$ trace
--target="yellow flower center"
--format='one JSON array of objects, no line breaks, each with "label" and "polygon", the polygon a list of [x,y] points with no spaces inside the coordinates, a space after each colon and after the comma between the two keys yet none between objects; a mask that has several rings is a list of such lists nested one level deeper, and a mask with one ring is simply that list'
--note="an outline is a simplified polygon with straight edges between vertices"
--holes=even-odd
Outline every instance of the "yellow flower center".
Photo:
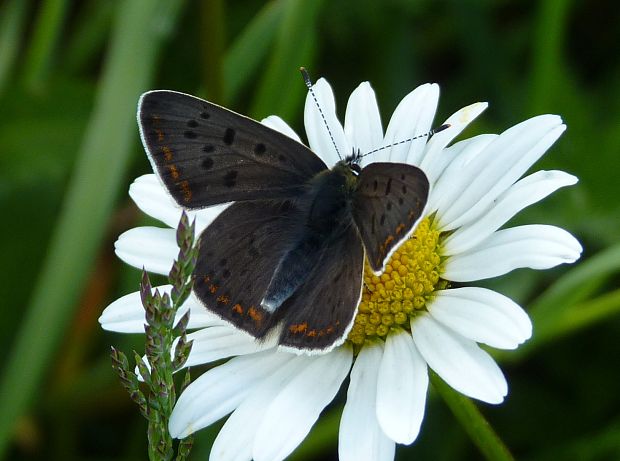
[{"label": "yellow flower center", "polygon": [[438,230],[434,229],[429,218],[425,218],[419,224],[412,237],[402,243],[389,260],[383,274],[376,276],[366,261],[364,272],[364,284],[361,301],[348,340],[356,346],[362,345],[366,339],[377,338],[385,338],[390,331],[395,328],[410,329],[410,319],[423,309],[435,291],[446,288],[449,283],[440,277],[441,258],[438,249],[440,234]]}]

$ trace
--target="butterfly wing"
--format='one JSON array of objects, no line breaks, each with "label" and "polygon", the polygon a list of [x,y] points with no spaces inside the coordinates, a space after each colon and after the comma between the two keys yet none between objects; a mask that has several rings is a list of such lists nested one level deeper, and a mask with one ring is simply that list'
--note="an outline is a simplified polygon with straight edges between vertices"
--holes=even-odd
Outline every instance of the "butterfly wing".
[{"label": "butterfly wing", "polygon": [[358,182],[353,201],[353,217],[361,235],[371,267],[376,272],[382,271],[386,259],[402,240],[407,238],[421,216],[427,201],[429,189],[429,182],[424,172],[415,166],[397,163],[372,163],[364,168],[358,177]]},{"label": "butterfly wing", "polygon": [[351,222],[344,233],[325,246],[319,261],[305,283],[282,305],[283,312],[282,319],[283,326],[280,336],[279,344],[293,349],[314,352],[325,352],[344,342],[353,322],[361,296],[364,254],[363,245],[355,225]]},{"label": "butterfly wing", "polygon": [[313,176],[327,167],[313,152],[298,142],[253,120],[193,96],[171,91],[151,91],[142,95],[138,108],[138,119],[142,140],[151,163],[169,192],[179,205],[189,209],[195,209],[226,202],[291,197],[303,193],[304,185]]},{"label": "butterfly wing", "polygon": [[199,252],[194,273],[194,293],[207,309],[241,329],[258,338],[263,337],[276,323],[274,315],[261,307],[261,303],[278,263],[295,242],[300,230],[302,212],[293,201],[260,200],[235,203],[222,212],[200,235]]}]

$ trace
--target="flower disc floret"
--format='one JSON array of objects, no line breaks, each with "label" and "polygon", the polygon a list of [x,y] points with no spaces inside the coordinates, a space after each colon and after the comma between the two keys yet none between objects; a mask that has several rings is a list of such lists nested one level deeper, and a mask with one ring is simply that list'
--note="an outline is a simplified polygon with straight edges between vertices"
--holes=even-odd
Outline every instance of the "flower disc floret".
[{"label": "flower disc floret", "polygon": [[360,346],[368,339],[379,337],[385,339],[390,330],[400,328],[409,329],[410,319],[425,309],[434,292],[447,287],[447,282],[441,278],[440,232],[434,228],[431,219],[427,217],[420,222],[412,237],[408,239],[394,252],[381,275],[375,275],[367,262],[364,271],[364,284],[361,301],[348,340],[355,345]]}]

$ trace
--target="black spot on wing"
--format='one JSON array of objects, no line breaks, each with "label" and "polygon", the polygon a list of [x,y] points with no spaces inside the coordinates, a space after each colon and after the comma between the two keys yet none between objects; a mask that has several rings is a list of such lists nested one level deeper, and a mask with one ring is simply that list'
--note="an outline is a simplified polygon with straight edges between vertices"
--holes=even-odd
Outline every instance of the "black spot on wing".
[{"label": "black spot on wing", "polygon": [[206,170],[210,170],[213,166],[214,162],[212,158],[210,157],[206,157],[202,162],[202,168]]},{"label": "black spot on wing", "polygon": [[235,170],[231,170],[223,177],[224,183],[224,185],[231,188],[235,186],[237,181],[238,172]]},{"label": "black spot on wing", "polygon": [[234,129],[230,128],[226,128],[224,135],[223,140],[226,145],[230,145],[233,143],[236,133]]},{"label": "black spot on wing", "polygon": [[261,143],[259,143],[255,145],[254,149],[254,153],[259,156],[264,154],[266,152],[266,148],[265,144]]},{"label": "black spot on wing", "polygon": [[191,128],[195,128],[198,127],[198,123],[197,121],[192,119],[187,122],[187,126]]}]

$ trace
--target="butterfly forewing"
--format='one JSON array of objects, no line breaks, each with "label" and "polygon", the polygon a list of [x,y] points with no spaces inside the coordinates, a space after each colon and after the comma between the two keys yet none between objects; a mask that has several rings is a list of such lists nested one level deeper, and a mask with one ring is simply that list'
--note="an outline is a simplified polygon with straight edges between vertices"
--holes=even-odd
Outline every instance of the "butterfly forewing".
[{"label": "butterfly forewing", "polygon": [[386,258],[399,242],[406,238],[421,216],[428,198],[429,184],[427,177],[419,168],[410,165],[397,163],[373,163],[363,169],[358,178],[358,182],[353,201],[353,216],[362,238],[367,254],[368,261],[375,272],[381,271]]},{"label": "butterfly forewing", "polygon": [[327,351],[344,341],[354,319],[361,296],[364,254],[363,245],[355,225],[351,222],[350,226],[338,237],[325,246],[318,262],[306,281],[282,306],[283,312],[282,329],[279,344],[290,348],[315,352]]},{"label": "butterfly forewing", "polygon": [[169,91],[151,91],[142,96],[138,109],[138,118],[143,142],[153,166],[173,198],[182,206],[189,209],[202,208],[223,202],[293,197],[303,193],[305,183],[320,171],[326,169],[326,165],[308,148],[294,140],[253,120],[201,99],[181,93]]},{"label": "butterfly forewing", "polygon": [[194,292],[207,309],[256,337],[263,337],[276,323],[273,315],[261,307],[261,303],[277,265],[301,231],[300,226],[302,214],[295,204],[290,200],[280,201],[256,201],[235,203],[222,212],[200,235],[199,253],[194,274]]}]

